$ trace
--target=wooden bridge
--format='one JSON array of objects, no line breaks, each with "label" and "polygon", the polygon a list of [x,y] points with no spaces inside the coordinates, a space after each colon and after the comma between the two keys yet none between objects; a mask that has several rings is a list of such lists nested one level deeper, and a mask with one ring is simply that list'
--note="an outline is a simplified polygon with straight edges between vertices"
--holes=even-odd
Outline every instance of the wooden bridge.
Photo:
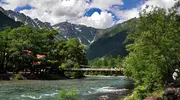
[{"label": "wooden bridge", "polygon": [[[96,66],[90,66],[84,65],[80,65],[81,68],[75,68],[63,69],[59,68],[59,71],[72,72],[82,72],[86,74],[91,73],[101,73],[102,74],[103,73],[109,75],[107,74],[111,74],[122,75],[123,74],[123,70],[125,69],[121,68],[104,68],[109,66],[103,66],[105,67],[101,66],[101,68],[96,68]],[[30,72],[26,71],[28,72],[20,72],[18,73],[26,74],[30,74]],[[13,72],[7,72],[10,74],[11,73],[12,75]],[[45,70],[40,70],[41,72]]]}]

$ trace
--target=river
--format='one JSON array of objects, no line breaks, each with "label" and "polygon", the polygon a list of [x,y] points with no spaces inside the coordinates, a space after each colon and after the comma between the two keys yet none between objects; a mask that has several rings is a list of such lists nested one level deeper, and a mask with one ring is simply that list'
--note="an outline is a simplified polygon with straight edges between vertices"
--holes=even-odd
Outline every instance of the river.
[{"label": "river", "polygon": [[80,79],[75,79],[55,80],[33,80],[13,81],[0,81],[0,100],[56,100],[57,98],[57,94],[63,89],[76,89],[78,94],[78,100],[99,100],[97,99],[101,96],[105,96],[109,98],[108,100],[115,100],[127,94],[132,88],[133,81],[124,77],[120,77],[102,76],[87,76],[87,77]]}]

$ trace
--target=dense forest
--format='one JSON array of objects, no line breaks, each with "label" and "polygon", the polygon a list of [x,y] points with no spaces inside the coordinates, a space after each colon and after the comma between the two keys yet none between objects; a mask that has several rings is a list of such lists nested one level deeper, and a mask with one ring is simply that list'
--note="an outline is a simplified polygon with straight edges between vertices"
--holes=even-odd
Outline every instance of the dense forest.
[{"label": "dense forest", "polygon": [[31,74],[54,73],[60,73],[60,71],[62,76],[64,74],[63,69],[76,67],[77,68],[81,67],[78,65],[87,65],[87,61],[86,56],[84,50],[84,46],[80,44],[78,40],[74,38],[68,41],[62,40],[55,40],[55,36],[57,32],[53,30],[41,29],[36,29],[26,26],[22,26],[18,28],[11,29],[7,27],[5,30],[0,33],[0,73],[4,73],[11,72],[17,73],[23,71],[27,71],[31,73]]}]

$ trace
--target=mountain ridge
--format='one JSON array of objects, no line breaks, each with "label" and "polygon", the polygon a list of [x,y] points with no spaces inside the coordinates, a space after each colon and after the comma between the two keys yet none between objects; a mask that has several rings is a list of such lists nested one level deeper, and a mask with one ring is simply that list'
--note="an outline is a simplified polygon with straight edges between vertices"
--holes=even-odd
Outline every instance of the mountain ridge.
[{"label": "mountain ridge", "polygon": [[96,28],[88,27],[84,25],[80,25],[74,24],[68,22],[64,22],[53,25],[52,25],[48,22],[43,22],[36,18],[34,19],[31,18],[22,13],[11,11],[13,10],[5,10],[1,7],[0,6],[0,11],[1,11],[9,17],[15,20],[16,21],[18,21],[25,24],[26,25],[36,28],[41,29],[43,28],[50,29],[50,30],[53,29],[57,30],[59,34],[56,37],[56,39],[60,39],[65,38],[68,40],[72,38],[77,38],[82,44],[87,45],[91,44],[94,40],[96,36],[95,35],[97,30]]},{"label": "mountain ridge", "polygon": [[30,18],[30,17],[18,12],[14,12],[10,10],[4,10],[4,9],[0,7],[0,12],[2,12],[8,17],[15,20],[14,21],[14,23],[16,23],[15,21],[19,21],[24,24],[35,28],[39,28],[54,29],[59,33],[56,37],[56,39],[63,39],[61,38],[68,40],[72,38],[77,38],[82,44],[86,46],[87,50],[86,49],[87,54],[87,58],[90,60],[95,58],[99,58],[105,56],[116,56],[120,54],[121,56],[125,56],[128,54],[125,47],[128,44],[123,42],[126,40],[127,33],[131,31],[132,31],[130,26],[131,22],[131,20],[128,21],[120,24],[118,24],[110,28],[104,29],[97,29],[92,27],[88,27],[84,25],[73,24],[68,22],[64,22],[53,25],[47,22],[42,22],[38,19],[36,18],[34,19]]},{"label": "mountain ridge", "polygon": [[131,25],[137,19],[132,19],[127,21],[123,23],[122,23],[110,28],[102,30],[99,30],[97,34],[101,36],[97,36],[97,40],[92,44],[89,47],[86,52],[87,52],[87,56],[89,60],[95,59],[96,58],[100,58],[106,56],[110,56],[117,57],[119,55],[123,56],[127,56],[128,54],[128,52],[126,50],[126,45],[130,43],[130,41],[126,41],[126,36],[127,38],[128,33],[133,31]]},{"label": "mountain ridge", "polygon": [[67,22],[64,22],[51,26],[60,33],[67,39],[69,40],[71,38],[76,38],[83,44],[88,45],[94,42],[92,41],[95,41],[96,35],[96,33],[97,29],[90,27],[88,27],[84,25],[80,25],[74,24]]}]

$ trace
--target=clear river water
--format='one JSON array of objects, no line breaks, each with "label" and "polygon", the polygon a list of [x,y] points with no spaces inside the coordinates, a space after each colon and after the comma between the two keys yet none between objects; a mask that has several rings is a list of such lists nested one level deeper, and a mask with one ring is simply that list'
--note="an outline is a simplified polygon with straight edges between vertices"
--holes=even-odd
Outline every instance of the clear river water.
[{"label": "clear river water", "polygon": [[57,96],[59,92],[63,89],[76,89],[78,94],[78,100],[98,100],[100,96],[101,97],[104,96],[110,98],[107,100],[116,100],[129,93],[133,86],[133,81],[124,77],[120,77],[102,76],[87,76],[87,77],[80,79],[74,79],[54,80],[33,80],[13,81],[0,81],[0,100],[57,100]]}]

